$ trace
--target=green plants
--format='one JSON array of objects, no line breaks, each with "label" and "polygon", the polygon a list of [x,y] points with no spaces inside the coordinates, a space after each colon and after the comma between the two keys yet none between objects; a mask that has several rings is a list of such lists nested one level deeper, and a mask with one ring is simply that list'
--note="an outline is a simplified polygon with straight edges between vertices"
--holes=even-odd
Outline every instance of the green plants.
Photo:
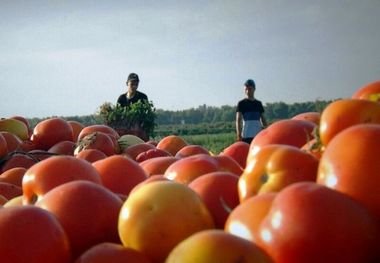
[{"label": "green plants", "polygon": [[107,102],[104,103],[99,107],[98,114],[101,118],[105,124],[115,129],[121,135],[128,134],[132,134],[137,136],[141,138],[146,141],[151,136],[153,136],[156,125],[155,121],[156,119],[156,110],[152,102],[142,101],[141,100],[135,103],[134,103],[127,107],[124,107]]}]

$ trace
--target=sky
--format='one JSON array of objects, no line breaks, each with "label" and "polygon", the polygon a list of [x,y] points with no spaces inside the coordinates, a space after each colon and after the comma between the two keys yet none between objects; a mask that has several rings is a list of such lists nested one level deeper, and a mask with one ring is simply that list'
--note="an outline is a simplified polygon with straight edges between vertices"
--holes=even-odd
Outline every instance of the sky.
[{"label": "sky", "polygon": [[157,109],[176,110],[195,108],[205,104],[210,106],[235,105],[244,95],[244,83],[249,77],[256,81],[255,97],[265,103],[281,102],[290,103],[350,97],[354,91],[366,84],[380,79],[380,0],[331,0],[327,1],[295,0],[246,0],[138,1],[24,0],[0,0],[0,117],[4,118],[18,115],[26,117],[77,116],[94,114],[104,102],[115,104],[118,96],[127,90],[125,83],[129,73],[134,72],[140,76],[139,90],[146,93]]}]

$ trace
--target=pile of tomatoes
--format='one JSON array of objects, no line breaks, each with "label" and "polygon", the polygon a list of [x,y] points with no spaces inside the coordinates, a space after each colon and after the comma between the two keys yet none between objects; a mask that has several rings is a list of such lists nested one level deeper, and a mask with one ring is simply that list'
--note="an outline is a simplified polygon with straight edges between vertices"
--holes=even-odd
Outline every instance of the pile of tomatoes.
[{"label": "pile of tomatoes", "polygon": [[321,112],[306,112],[285,120],[276,121],[260,132],[251,143],[235,142],[217,154],[210,153],[204,146],[190,145],[180,136],[171,135],[156,141],[142,142],[136,138],[120,136],[114,129],[105,125],[84,126],[78,122],[55,118],[46,119],[31,129],[27,120],[18,115],[0,121],[0,262],[100,263],[105,262],[182,262],[274,262],[278,263],[333,262],[380,262],[380,80],[359,88],[350,98],[333,101]]}]

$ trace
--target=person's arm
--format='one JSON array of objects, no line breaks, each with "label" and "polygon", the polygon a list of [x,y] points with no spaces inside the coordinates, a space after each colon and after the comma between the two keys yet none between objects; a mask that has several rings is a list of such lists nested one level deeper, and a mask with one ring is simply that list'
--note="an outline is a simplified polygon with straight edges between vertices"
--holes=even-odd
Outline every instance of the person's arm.
[{"label": "person's arm", "polygon": [[261,123],[262,127],[262,128],[266,128],[268,126],[267,121],[263,113],[261,113],[260,118]]},{"label": "person's arm", "polygon": [[241,112],[236,112],[236,130],[237,140],[240,141],[242,140],[241,131],[241,126],[242,116]]}]

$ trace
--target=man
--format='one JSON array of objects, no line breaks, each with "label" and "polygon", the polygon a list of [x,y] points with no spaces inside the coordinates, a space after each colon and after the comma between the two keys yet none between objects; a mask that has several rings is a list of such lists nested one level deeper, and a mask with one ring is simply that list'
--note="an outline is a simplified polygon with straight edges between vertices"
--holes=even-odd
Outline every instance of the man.
[{"label": "man", "polygon": [[130,73],[128,77],[126,82],[128,89],[126,93],[122,94],[118,97],[117,102],[118,105],[126,107],[133,103],[138,102],[136,101],[143,100],[148,101],[148,99],[147,95],[141,92],[137,91],[137,90],[139,83],[139,78],[137,74],[135,73]]},{"label": "man", "polygon": [[257,134],[260,131],[267,126],[267,122],[264,115],[264,109],[262,103],[254,98],[255,87],[255,83],[252,79],[248,79],[244,84],[245,88],[245,93],[246,97],[238,102],[236,110],[236,124],[237,140],[246,142],[250,143]]}]

